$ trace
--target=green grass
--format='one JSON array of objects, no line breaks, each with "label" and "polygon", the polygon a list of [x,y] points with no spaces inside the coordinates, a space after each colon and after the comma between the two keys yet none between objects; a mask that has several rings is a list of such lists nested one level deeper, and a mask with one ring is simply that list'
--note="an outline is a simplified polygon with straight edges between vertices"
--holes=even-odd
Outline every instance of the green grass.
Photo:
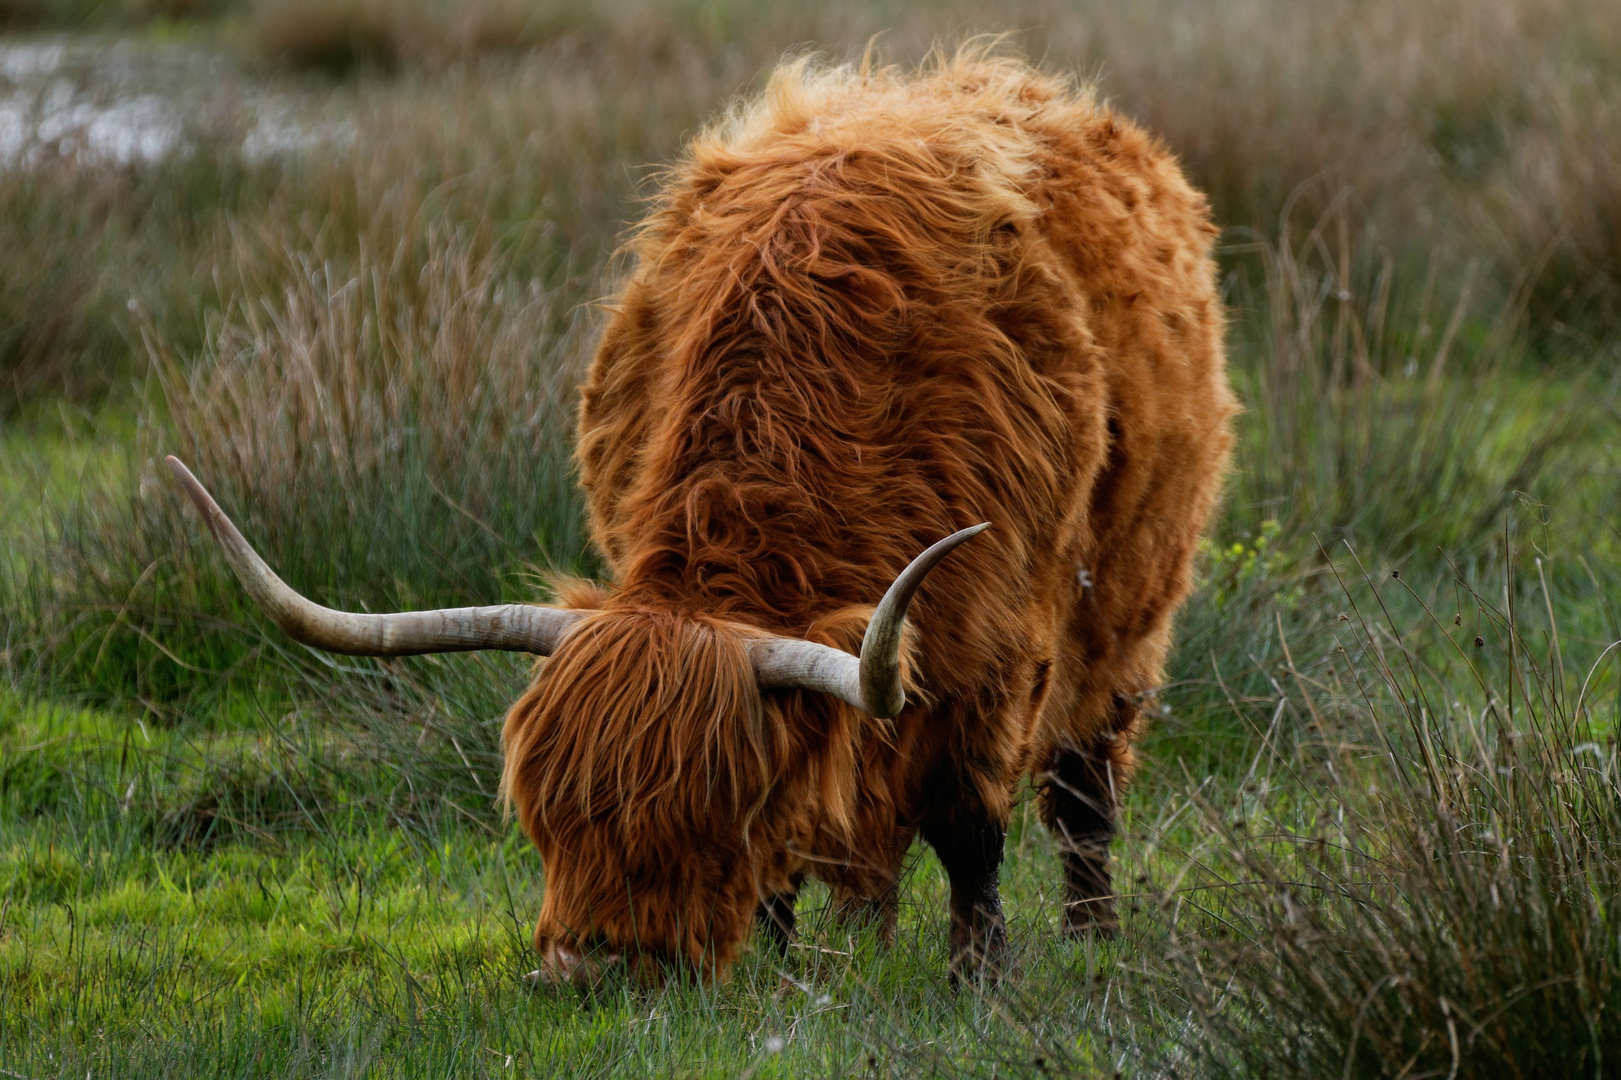
[{"label": "green grass", "polygon": [[[1000,1025],[990,1003],[948,991],[944,978],[944,880],[932,857],[916,854],[903,920],[905,944],[888,953],[826,925],[825,894],[807,897],[804,945],[784,964],[756,955],[724,987],[678,986],[654,993],[616,986],[585,994],[530,986],[529,924],[542,889],[538,861],[513,829],[494,827],[488,799],[420,805],[389,786],[388,770],[357,770],[330,736],[294,720],[210,733],[167,731],[130,719],[6,700],[0,717],[5,827],[0,833],[0,888],[5,896],[0,1066],[17,1071],[147,1071],[161,1067],[221,1071],[339,1067],[347,1057],[395,1061],[400,1072],[435,1074],[451,1061],[468,1071],[500,1073],[509,1053],[529,1072],[671,1070],[723,1074],[766,1061],[772,1036],[793,1040],[765,1074],[855,1070],[925,1031],[934,1043],[925,1053],[953,1062],[976,1054],[976,1030]],[[1076,1008],[1085,1008],[1085,969],[1108,970],[1108,951],[1057,958],[1039,944],[1051,931],[1051,906],[1038,899],[1057,869],[1048,839],[1016,829],[1009,885],[1015,927],[1032,962],[1081,979]]]},{"label": "green grass", "polygon": [[[1621,625],[1621,479],[1608,195],[1617,150],[1608,9],[1503,0],[1484,23],[1394,3],[1368,6],[1350,35],[1341,15],[1254,2],[1206,12],[1164,0],[1071,10],[631,3],[598,9],[483,4],[478,12],[525,16],[483,39],[434,4],[355,4],[387,58],[291,73],[268,6],[175,7],[188,22],[143,23],[148,7],[51,6],[58,21],[225,51],[230,79],[299,96],[354,140],[294,157],[252,162],[238,150],[245,119],[224,108],[191,157],[151,166],[0,173],[0,318],[0,371],[10,387],[0,452],[0,1068],[8,1075],[330,1074],[1416,1076],[1599,1075],[1621,1056],[1614,897],[1621,884],[1621,802],[1615,797]],[[1028,802],[1016,810],[1003,879],[1018,965],[1004,987],[951,992],[945,979],[946,881],[926,848],[911,853],[895,947],[837,926],[818,887],[801,902],[803,939],[786,962],[750,953],[726,985],[562,990],[531,986],[529,936],[544,885],[538,858],[495,805],[500,717],[529,677],[521,658],[476,654],[386,662],[326,658],[290,644],[253,611],[157,462],[179,451],[288,580],[327,603],[369,610],[539,597],[550,570],[595,573],[568,462],[573,397],[645,170],[796,42],[854,50],[885,24],[901,57],[961,28],[1016,28],[1050,62],[1106,68],[1105,89],[1169,136],[1231,224],[1223,254],[1234,380],[1246,407],[1227,503],[1206,550],[1116,849],[1125,934],[1117,943],[1066,942],[1056,934],[1057,859]],[[1424,41],[1431,64],[1405,68],[1393,39]]]},{"label": "green grass", "polygon": [[[1503,1075],[1501,1047],[1526,1062],[1565,1060],[1576,1074],[1615,1052],[1610,914],[1615,858],[1618,690],[1614,661],[1589,669],[1616,628],[1614,574],[1577,598],[1595,605],[1588,633],[1562,625],[1557,669],[1546,614],[1524,611],[1512,642],[1501,607],[1442,575],[1359,580],[1354,559],[1338,555],[1332,575],[1301,576],[1249,546],[1216,556],[1195,618],[1244,625],[1245,646],[1200,664],[1185,654],[1128,805],[1117,855],[1127,934],[1121,944],[1067,943],[1056,935],[1056,854],[1025,804],[1015,816],[1003,879],[1017,958],[1016,976],[999,991],[953,993],[944,982],[945,880],[931,854],[913,851],[897,945],[888,951],[829,922],[825,892],[806,896],[802,943],[786,965],[754,953],[723,987],[678,984],[656,992],[611,984],[590,992],[531,987],[528,932],[543,884],[537,858],[493,808],[494,756],[467,751],[479,734],[465,717],[345,717],[296,706],[278,713],[247,699],[168,727],[138,713],[70,708],[8,695],[0,704],[1,1067],[17,1072],[494,1072],[583,1075],[688,1074],[1042,1075],[1042,1069],[1313,1076],[1351,1052],[1356,1075],[1386,1075],[1412,1057],[1448,1066],[1447,1018],[1492,1016],[1491,1044],[1471,1039],[1460,1075]],[[1519,595],[1556,612],[1578,609],[1538,580]],[[1482,918],[1482,902],[1504,896],[1501,919]],[[1427,763],[1443,763],[1435,789],[1424,779]],[[1524,842],[1529,863],[1498,854]]]}]

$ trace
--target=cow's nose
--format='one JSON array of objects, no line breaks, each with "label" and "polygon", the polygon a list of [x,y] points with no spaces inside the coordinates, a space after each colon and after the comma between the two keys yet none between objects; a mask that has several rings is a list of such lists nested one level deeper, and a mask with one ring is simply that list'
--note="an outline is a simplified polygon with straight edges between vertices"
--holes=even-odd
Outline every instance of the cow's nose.
[{"label": "cow's nose", "polygon": [[557,984],[574,982],[581,983],[593,983],[602,977],[606,970],[618,962],[620,955],[617,950],[593,950],[589,953],[559,942],[553,942],[548,944],[542,955],[541,967],[530,974],[530,978],[542,983]]},{"label": "cow's nose", "polygon": [[557,983],[571,981],[580,967],[582,955],[565,945],[554,943],[548,949],[542,963],[542,977],[545,981]]}]

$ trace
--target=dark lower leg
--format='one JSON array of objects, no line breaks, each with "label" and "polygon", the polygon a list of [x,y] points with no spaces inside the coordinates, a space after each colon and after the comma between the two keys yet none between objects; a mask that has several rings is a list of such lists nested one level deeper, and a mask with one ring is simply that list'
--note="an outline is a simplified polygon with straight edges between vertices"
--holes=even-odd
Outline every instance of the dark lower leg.
[{"label": "dark lower leg", "polygon": [[954,985],[962,979],[997,978],[1003,973],[1008,948],[1005,925],[999,898],[998,872],[1003,853],[1005,826],[982,814],[958,813],[948,819],[925,825],[923,834],[937,853],[947,873],[951,886],[950,975]]},{"label": "dark lower leg", "polygon": [[1115,831],[1115,792],[1106,742],[1088,750],[1060,749],[1050,758],[1045,778],[1044,817],[1059,839],[1065,875],[1064,928],[1068,934],[1091,930],[1110,934],[1118,928],[1109,869],[1109,847]]},{"label": "dark lower leg", "polygon": [[796,914],[795,907],[802,876],[797,875],[791,880],[789,890],[762,899],[756,911],[755,921],[766,941],[770,943],[779,956],[785,956],[793,940],[796,924]]}]

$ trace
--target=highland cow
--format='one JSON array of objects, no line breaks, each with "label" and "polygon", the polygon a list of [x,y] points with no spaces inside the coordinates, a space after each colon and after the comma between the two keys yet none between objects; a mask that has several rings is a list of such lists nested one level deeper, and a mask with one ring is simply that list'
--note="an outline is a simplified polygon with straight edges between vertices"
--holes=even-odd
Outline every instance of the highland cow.
[{"label": "highland cow", "polygon": [[1029,774],[1064,855],[1063,927],[1073,932],[1114,928],[1108,853],[1123,784],[1227,459],[1234,402],[1226,381],[1209,208],[1159,142],[1096,101],[1090,90],[972,48],[908,74],[786,62],[761,94],[701,133],[671,170],[629,246],[633,260],[580,396],[578,457],[594,540],[613,572],[609,584],[565,583],[554,608],[524,605],[366,616],[321,609],[279,583],[179,462],[173,462],[249,590],[288,634],[323,649],[380,656],[496,647],[550,655],[506,718],[504,792],[545,862],[546,884],[535,939],[548,978],[578,977],[615,958],[646,974],[674,967],[724,977],[756,923],[782,948],[793,931],[795,894],[808,874],[828,883],[839,911],[893,931],[902,858],[918,835],[934,847],[949,878],[952,976],[995,974],[1007,950],[997,885],[1005,830],[1021,776]]}]

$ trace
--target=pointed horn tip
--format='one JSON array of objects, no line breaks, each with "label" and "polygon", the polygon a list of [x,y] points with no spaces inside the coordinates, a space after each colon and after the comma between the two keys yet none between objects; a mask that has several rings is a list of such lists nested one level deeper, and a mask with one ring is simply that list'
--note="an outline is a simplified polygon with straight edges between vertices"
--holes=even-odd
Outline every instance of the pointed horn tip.
[{"label": "pointed horn tip", "polygon": [[978,535],[991,527],[991,522],[984,522],[962,529],[942,539],[935,547],[943,553],[954,549],[966,541]]},{"label": "pointed horn tip", "polygon": [[166,455],[164,461],[171,473],[184,485],[188,488],[201,486],[187,466],[175,455]]},{"label": "pointed horn tip", "polygon": [[173,455],[167,455],[164,460],[171,473],[185,487],[195,500],[199,492],[206,496],[206,491],[186,465]]},{"label": "pointed horn tip", "polygon": [[185,491],[189,499],[217,539],[224,541],[220,531],[223,526],[234,527],[207,490],[183,462],[173,455],[166,455],[165,463]]}]

